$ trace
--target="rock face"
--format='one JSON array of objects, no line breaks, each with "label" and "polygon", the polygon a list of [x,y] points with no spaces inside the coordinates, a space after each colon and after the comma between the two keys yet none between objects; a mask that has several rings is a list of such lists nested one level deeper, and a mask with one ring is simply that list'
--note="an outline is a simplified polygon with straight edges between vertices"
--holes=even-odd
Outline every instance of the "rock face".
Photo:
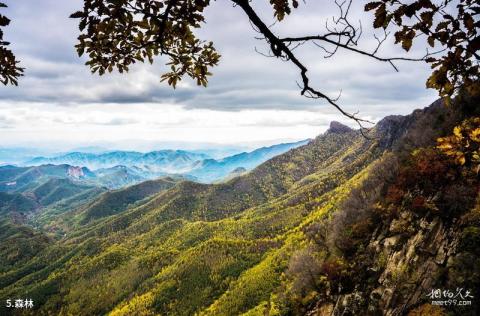
[{"label": "rock face", "polygon": [[338,133],[336,134],[347,133],[353,131],[351,128],[341,123],[336,121],[332,121],[328,130],[327,129],[327,133]]},{"label": "rock face", "polygon": [[76,179],[80,179],[84,177],[85,175],[83,171],[82,167],[69,166],[67,171],[67,175],[72,178]]},{"label": "rock face", "polygon": [[333,296],[327,301],[318,302],[316,307],[307,315],[404,315],[413,308],[426,300],[427,295],[434,289],[439,286],[439,273],[452,262],[457,254],[460,232],[455,222],[447,226],[439,217],[429,218],[419,218],[410,212],[405,211],[400,214],[398,219],[392,221],[389,227],[377,229],[369,243],[367,250],[372,256],[369,274],[375,281],[366,286],[360,285],[351,293]]},{"label": "rock face", "polygon": [[377,136],[381,136],[379,144],[381,148],[391,148],[395,142],[399,140],[404,136],[408,129],[408,127],[412,120],[407,118],[403,116],[396,115],[394,116],[388,116],[377,123],[376,128],[376,132]]}]

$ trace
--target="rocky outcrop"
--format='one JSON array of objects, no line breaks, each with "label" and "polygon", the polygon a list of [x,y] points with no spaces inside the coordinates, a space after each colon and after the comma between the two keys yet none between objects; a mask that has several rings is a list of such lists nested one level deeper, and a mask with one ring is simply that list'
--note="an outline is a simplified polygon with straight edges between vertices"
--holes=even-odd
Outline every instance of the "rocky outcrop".
[{"label": "rocky outcrop", "polygon": [[[379,234],[370,244],[378,260],[384,257],[384,268],[378,279],[378,286],[368,294],[369,307],[382,311],[384,315],[402,315],[423,300],[430,291],[437,285],[439,270],[445,267],[449,259],[454,256],[457,248],[459,234],[453,226],[447,227],[439,217],[429,220],[425,218],[418,220],[409,213],[405,211],[399,220],[392,221],[386,236]],[[408,227],[407,231],[400,232],[396,226]],[[388,237],[391,233],[396,235]],[[403,222],[398,225],[398,221]]]},{"label": "rocky outcrop", "polygon": [[67,171],[67,175],[72,178],[77,179],[83,178],[85,175],[82,168],[81,167],[69,166]]},{"label": "rocky outcrop", "polygon": [[[477,181],[478,174],[472,175],[464,169],[462,174],[457,174],[457,167],[445,166],[455,176],[442,178],[444,173],[429,167],[444,160],[434,154],[428,154],[436,144],[438,138],[450,134],[453,129],[465,117],[460,107],[447,107],[440,99],[425,109],[417,110],[407,116],[390,116],[383,119],[369,133],[380,149],[391,153],[399,164],[400,170],[407,170],[394,175],[396,186],[387,185],[377,200],[365,208],[354,193],[351,203],[336,211],[344,214],[337,217],[337,224],[328,238],[340,242],[327,244],[330,256],[341,258],[345,264],[336,266],[338,272],[346,265],[344,278],[333,279],[329,270],[323,274],[332,279],[318,293],[313,308],[308,308],[306,315],[389,315],[480,315],[480,308],[474,305],[466,307],[434,305],[428,295],[434,290],[454,291],[459,288],[469,288],[477,297],[480,280],[480,268],[478,264],[480,232],[480,205],[475,206],[480,188]],[[377,185],[370,184],[370,189],[361,188],[360,197],[369,195]],[[425,158],[424,162],[414,162],[412,153],[416,151]],[[348,225],[344,218],[354,218],[358,215],[359,220],[354,220],[356,225]],[[421,169],[433,171],[415,177]],[[389,170],[380,168],[378,174],[388,174]],[[389,199],[400,199],[398,203],[389,203]],[[387,175],[384,182],[391,183]]]},{"label": "rocky outcrop", "polygon": [[441,287],[439,275],[453,260],[456,254],[460,233],[455,222],[447,226],[440,217],[428,218],[419,218],[410,212],[405,211],[387,227],[377,229],[373,235],[366,250],[372,255],[372,264],[367,268],[374,281],[364,285],[360,284],[350,293],[330,297],[327,301],[318,302],[316,307],[307,315],[386,315],[390,316],[403,315],[416,306],[425,301],[429,292],[434,288]]},{"label": "rocky outcrop", "polygon": [[327,129],[327,133],[336,133],[338,134],[351,132],[354,130],[349,127],[341,123],[336,121],[332,121],[328,130]]}]

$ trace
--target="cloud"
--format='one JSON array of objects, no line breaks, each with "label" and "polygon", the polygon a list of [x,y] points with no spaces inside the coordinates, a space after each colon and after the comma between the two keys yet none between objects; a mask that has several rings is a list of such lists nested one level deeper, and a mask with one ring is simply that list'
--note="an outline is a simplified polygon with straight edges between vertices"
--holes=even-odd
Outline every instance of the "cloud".
[{"label": "cloud", "polygon": [[5,116],[1,115],[0,116],[0,128],[5,129],[10,128],[12,127],[14,122]]},{"label": "cloud", "polygon": [[[77,58],[74,47],[78,33],[75,21],[67,18],[70,13],[82,7],[81,0],[60,2],[52,0],[28,3],[19,2],[11,3],[8,13],[14,22],[7,30],[6,38],[14,42],[13,47],[27,69],[26,77],[22,78],[20,87],[4,88],[0,99],[37,102],[46,101],[67,105],[78,103],[141,103],[148,102],[180,104],[192,109],[199,108],[232,111],[244,109],[317,109],[322,102],[312,102],[300,96],[296,82],[299,78],[299,72],[291,64],[264,57],[254,51],[254,47],[265,51],[265,42],[254,39],[256,35],[243,12],[228,2],[214,2],[206,11],[207,24],[197,32],[202,39],[213,40],[222,55],[221,65],[213,70],[214,74],[207,89],[201,88],[187,80],[183,86],[174,91],[159,80],[164,67],[160,58],[155,65],[135,65],[129,75],[114,74],[101,77],[91,75],[88,68],[83,65],[85,59]],[[403,73],[397,74],[388,66],[354,54],[341,52],[332,59],[324,59],[321,50],[311,44],[296,51],[309,67],[313,85],[333,96],[343,91],[342,103],[347,107],[361,106],[366,115],[378,104],[385,105],[397,103],[399,99],[409,102],[427,94],[432,100],[436,95],[425,91],[423,82],[430,69],[417,64],[402,64]],[[304,4],[282,23],[278,23],[274,28],[279,33],[291,35],[311,33],[322,29],[324,21],[335,13],[336,7],[332,4],[320,4],[311,1]],[[265,21],[273,21],[270,6],[266,4],[256,4]],[[386,53],[401,54],[400,48],[387,48]],[[359,7],[352,11],[354,15],[365,18]],[[364,41],[367,47],[374,45],[372,38],[367,37]]]},{"label": "cloud", "polygon": [[160,106],[154,103],[142,104],[86,104],[67,107],[48,103],[14,102],[0,102],[0,126],[4,121],[14,125],[14,129],[1,129],[2,145],[28,143],[34,140],[37,145],[61,142],[69,142],[71,147],[87,144],[107,142],[117,143],[162,142],[203,142],[228,144],[249,143],[271,144],[273,140],[297,140],[314,137],[328,128],[329,123],[336,115],[327,115],[321,112],[261,109],[263,110],[220,111],[205,109],[190,109],[174,104]]},{"label": "cloud", "polygon": [[[91,138],[114,142],[138,139],[216,142],[226,143],[264,141],[275,139],[300,139],[314,136],[326,129],[331,120],[338,120],[354,126],[352,122],[347,121],[331,106],[320,100],[312,100],[301,96],[297,83],[300,79],[298,70],[290,63],[263,56],[255,51],[268,51],[265,42],[255,39],[256,33],[241,10],[227,1],[215,1],[206,10],[206,26],[196,31],[201,39],[213,40],[222,57],[220,65],[214,69],[207,88],[198,87],[187,78],[175,90],[160,82],[160,77],[165,68],[165,59],[158,58],[153,65],[136,64],[127,75],[113,73],[100,77],[92,74],[84,64],[86,60],[78,57],[74,48],[78,34],[77,22],[67,18],[70,14],[83,6],[83,0],[60,1],[56,0],[37,1],[11,1],[7,13],[13,24],[7,28],[5,36],[26,69],[26,76],[21,79],[19,87],[2,87],[0,95],[0,141],[13,143],[37,138],[42,142],[67,141],[88,143]],[[428,105],[436,98],[436,92],[425,90],[425,81],[430,71],[429,66],[418,63],[400,63],[398,73],[388,65],[352,53],[340,51],[334,57],[326,59],[322,50],[313,45],[304,45],[294,51],[308,67],[312,85],[334,97],[341,93],[340,103],[347,111],[356,112],[375,121],[389,114],[405,114],[416,108]],[[273,26],[274,32],[287,36],[321,33],[326,18],[335,14],[333,2],[308,1],[284,21]],[[273,22],[271,6],[266,1],[254,3],[265,21]],[[361,43],[372,50],[375,44],[368,23],[364,23],[365,36]],[[403,54],[400,48],[389,42],[381,52],[385,57]],[[362,3],[358,2],[352,10],[354,20],[364,15],[360,7]],[[415,56],[424,54],[423,47],[412,47]]]}]

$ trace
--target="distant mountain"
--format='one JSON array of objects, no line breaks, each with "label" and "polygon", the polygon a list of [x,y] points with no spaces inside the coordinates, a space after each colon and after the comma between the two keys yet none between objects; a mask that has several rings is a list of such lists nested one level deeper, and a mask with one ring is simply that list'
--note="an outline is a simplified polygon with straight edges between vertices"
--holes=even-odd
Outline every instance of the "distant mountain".
[{"label": "distant mountain", "polygon": [[35,148],[13,147],[0,147],[0,165],[13,164],[19,164],[23,162],[31,159],[40,155],[46,155],[53,152],[49,151]]},{"label": "distant mountain", "polygon": [[203,153],[197,153],[181,150],[163,150],[144,153],[132,151],[115,151],[104,153],[98,153],[73,152],[63,155],[49,158],[45,157],[38,157],[26,162],[25,165],[31,166],[35,166],[47,164],[66,164],[78,166],[83,166],[93,170],[118,166],[146,168],[153,172],[174,173],[181,173],[190,170],[192,166],[195,162],[210,158],[209,156]]},{"label": "distant mountain", "polygon": [[106,148],[98,146],[84,146],[82,147],[77,147],[68,151],[63,154],[65,154],[69,152],[75,152],[92,153],[97,154],[109,152],[113,151]]},{"label": "distant mountain", "polygon": [[264,162],[276,156],[284,153],[291,149],[306,145],[311,140],[303,140],[298,142],[280,144],[267,147],[263,147],[250,152],[245,152],[218,160],[212,159],[207,159],[202,161],[195,166],[193,170],[188,172],[188,174],[196,178],[198,181],[206,183],[216,181],[231,175],[237,168],[242,168],[246,171],[253,169]]},{"label": "distant mountain", "polygon": [[245,168],[241,167],[238,167],[231,172],[223,179],[220,181],[226,182],[236,177],[243,175],[248,172]]},{"label": "distant mountain", "polygon": [[113,189],[119,188],[134,184],[150,179],[158,177],[162,175],[161,173],[155,173],[146,171],[141,169],[137,167],[129,167],[120,165],[114,167],[95,170],[96,182],[97,183],[106,187]]},{"label": "distant mountain", "polygon": [[93,171],[101,184],[111,188],[116,188],[168,175],[182,175],[206,183],[217,181],[229,176],[231,172],[238,168],[243,168],[248,171],[252,169],[271,158],[294,148],[307,144],[309,140],[305,140],[297,142],[281,144],[260,148],[251,152],[244,152],[220,159],[214,159],[202,151],[166,150],[154,151],[146,153],[131,151],[116,151],[105,153],[98,153],[72,152],[59,156],[47,158],[43,157],[37,157],[24,164],[30,166],[37,166],[49,164],[57,165],[62,164],[85,167]]},{"label": "distant mountain", "polygon": [[247,147],[233,146],[221,146],[223,147],[214,148],[198,149],[188,150],[191,152],[198,153],[202,153],[214,159],[220,159],[247,151],[248,149]]},{"label": "distant mountain", "polygon": [[33,189],[35,187],[52,178],[66,178],[74,180],[86,180],[95,178],[95,175],[91,171],[84,167],[76,167],[64,164],[60,165],[46,165],[30,167],[18,167],[10,165],[4,166],[0,166],[0,191],[7,192],[23,192],[29,189]]},{"label": "distant mountain", "polygon": [[18,167],[10,165],[4,166],[0,166],[0,192],[26,192],[52,179],[67,179],[77,183],[100,187],[105,187],[111,189],[116,189],[151,179],[160,177],[166,174],[152,172],[135,167],[117,166],[109,168],[104,168],[93,171],[85,167],[78,167],[65,164],[57,165],[48,164],[39,166],[27,167]]},{"label": "distant mountain", "polygon": [[83,195],[90,198],[90,194],[85,193],[94,191],[100,194],[103,190],[97,190],[96,186],[83,183],[67,178],[61,178],[53,177],[51,178],[43,178],[43,183],[38,179],[21,188],[24,189],[8,192],[0,192],[0,213],[16,214],[18,216],[25,218],[32,215],[43,208],[53,205],[63,200],[70,200],[69,205],[72,205],[71,201],[72,197]]}]

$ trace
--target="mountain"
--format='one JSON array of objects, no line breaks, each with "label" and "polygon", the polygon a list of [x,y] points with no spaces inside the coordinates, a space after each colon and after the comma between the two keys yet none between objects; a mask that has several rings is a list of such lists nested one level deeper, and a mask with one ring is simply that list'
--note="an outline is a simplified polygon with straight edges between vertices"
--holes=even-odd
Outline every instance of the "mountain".
[{"label": "mountain", "polygon": [[151,172],[135,167],[116,166],[109,168],[104,168],[92,171],[85,167],[79,167],[64,164],[60,165],[43,165],[31,167],[18,167],[9,165],[5,166],[0,166],[0,191],[9,192],[25,192],[51,179],[68,179],[75,182],[93,186],[104,187],[114,189],[138,183],[153,178],[163,176],[164,174]]},{"label": "mountain", "polygon": [[81,218],[81,223],[85,223],[95,219],[113,215],[121,212],[129,208],[134,203],[136,203],[148,197],[171,188],[177,184],[181,179],[176,179],[169,177],[152,180],[147,181],[118,190],[110,191],[104,193],[92,202],[77,210]]},{"label": "mountain", "polygon": [[51,153],[51,151],[33,148],[13,147],[2,147],[0,144],[0,165],[13,164],[20,164],[25,161],[32,159],[37,156],[41,155],[45,155]]},{"label": "mountain", "polygon": [[[62,305],[67,307],[69,312],[76,314],[103,314],[117,306],[119,310],[126,308],[125,314],[139,314],[138,310],[131,310],[136,303],[126,300],[124,305],[119,305],[136,287],[143,288],[133,300],[146,299],[148,308],[153,301],[148,301],[149,296],[159,299],[157,313],[190,315],[201,308],[213,304],[242,275],[248,278],[250,270],[271,260],[267,253],[282,249],[289,231],[300,225],[307,215],[325,203],[325,195],[360,171],[380,154],[375,142],[366,140],[354,130],[346,133],[325,133],[306,145],[293,149],[262,164],[249,173],[224,183],[211,185],[184,181],[120,212],[115,212],[67,232],[67,236],[50,244],[24,266],[9,270],[8,276],[0,277],[1,294],[13,295],[23,285],[23,290],[31,295],[45,311],[51,308],[50,300],[60,297],[53,293],[67,292]],[[48,280],[50,262],[58,262],[54,270],[59,273]],[[90,304],[94,296],[106,304]],[[272,285],[257,284],[267,293]],[[104,278],[115,278],[115,283],[103,282]],[[39,273],[35,275],[29,274],[34,265]],[[92,288],[90,284],[101,284],[102,288]]]},{"label": "mountain", "polygon": [[54,211],[55,215],[64,212],[69,211],[78,203],[82,204],[102,193],[104,189],[91,185],[83,183],[66,178],[59,178],[53,177],[41,182],[35,186],[25,187],[24,191],[8,192],[0,192],[0,213],[14,217],[17,222],[23,223],[28,222],[34,217],[37,222],[40,217],[49,215]]},{"label": "mountain", "polygon": [[[96,177],[97,177],[96,182],[108,188],[114,189],[119,188],[126,186],[144,181],[152,177],[152,175],[143,171],[139,168],[133,167],[132,168],[124,166],[116,166],[109,168],[103,168],[99,169],[94,172]],[[156,174],[156,176],[160,176],[160,174]]]},{"label": "mountain", "polygon": [[65,165],[45,165],[34,167],[19,167],[9,165],[0,167],[0,212],[14,218],[16,222],[25,223],[32,221],[39,222],[41,218],[49,218],[67,211],[71,211],[77,205],[85,203],[106,190],[96,182],[96,175],[86,168],[76,167]]},{"label": "mountain", "polygon": [[44,182],[52,178],[66,178],[74,180],[86,180],[94,178],[95,176],[91,171],[86,168],[76,167],[64,164],[62,165],[45,165],[33,167],[18,167],[9,165],[5,166],[0,166],[0,191],[9,192],[22,192],[31,189]]},{"label": "mountain", "polygon": [[26,162],[25,165],[34,166],[48,164],[66,164],[86,167],[92,170],[116,167],[117,166],[135,167],[148,168],[151,172],[172,173],[180,173],[190,169],[193,164],[198,161],[209,158],[208,156],[202,153],[197,153],[180,150],[163,150],[144,153],[129,151],[116,151],[104,153],[90,153],[74,152],[59,156],[50,158],[42,157],[38,157]]},{"label": "mountain", "polygon": [[0,192],[0,214],[17,213],[26,213],[34,211],[40,207],[39,203],[32,198],[27,195],[27,196],[17,193],[10,193]]},{"label": "mountain", "polygon": [[236,177],[243,175],[248,172],[247,169],[246,169],[242,167],[238,167],[229,173],[224,179],[220,180],[220,182],[226,182]]},{"label": "mountain", "polygon": [[[0,297],[30,297],[35,301],[35,314],[115,315],[403,315],[478,314],[478,306],[435,306],[428,303],[428,293],[433,289],[467,289],[473,297],[479,296],[478,243],[480,224],[478,195],[480,184],[475,170],[458,164],[436,148],[436,138],[449,135],[466,116],[461,106],[445,107],[441,101],[406,116],[391,116],[380,121],[365,138],[359,132],[333,122],[328,131],[305,144],[269,159],[248,172],[219,183],[207,184],[184,180],[142,184],[103,194],[75,209],[49,221],[47,227],[61,226],[65,232],[53,239],[41,228],[35,230],[5,217],[0,220],[2,242],[0,253]],[[9,315],[14,312],[0,305],[1,314]],[[25,248],[21,254],[13,247],[16,243]],[[35,248],[28,249],[30,237]],[[61,222],[74,218],[74,224]]]},{"label": "mountain", "polygon": [[181,150],[170,150],[154,151],[146,153],[118,151],[97,154],[91,153],[74,152],[53,158],[38,157],[25,163],[26,165],[65,164],[86,167],[94,171],[97,176],[103,179],[100,183],[110,188],[117,188],[139,182],[143,180],[153,179],[168,175],[177,175],[181,174],[201,182],[212,182],[220,180],[226,177],[234,170],[238,168],[243,168],[250,170],[269,159],[296,147],[306,144],[308,140],[298,142],[281,144],[260,148],[251,152],[245,152],[217,160],[209,158],[205,153],[198,151],[192,152]]},{"label": "mountain", "polygon": [[198,181],[207,183],[219,180],[227,176],[236,169],[243,168],[246,170],[250,170],[273,157],[286,152],[291,149],[302,146],[308,143],[311,140],[304,140],[299,142],[274,145],[269,147],[263,147],[250,152],[245,152],[224,158],[219,160],[211,159],[205,159],[194,166],[193,170],[189,171],[188,175],[195,177]]}]

